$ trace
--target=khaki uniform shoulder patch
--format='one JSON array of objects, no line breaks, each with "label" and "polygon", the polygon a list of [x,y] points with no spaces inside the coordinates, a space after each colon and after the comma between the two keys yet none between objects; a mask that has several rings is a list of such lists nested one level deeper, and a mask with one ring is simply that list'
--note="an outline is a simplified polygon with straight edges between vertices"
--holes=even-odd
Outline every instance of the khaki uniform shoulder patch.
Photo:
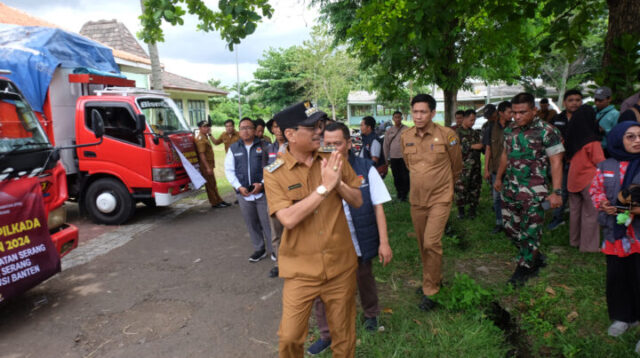
[{"label": "khaki uniform shoulder patch", "polygon": [[457,144],[458,143],[458,139],[457,139],[456,135],[452,134],[450,134],[447,140],[450,146],[453,146]]},{"label": "khaki uniform shoulder patch", "polygon": [[267,172],[272,173],[284,164],[284,160],[280,158],[277,158],[274,162],[264,167],[265,170],[267,170]]}]

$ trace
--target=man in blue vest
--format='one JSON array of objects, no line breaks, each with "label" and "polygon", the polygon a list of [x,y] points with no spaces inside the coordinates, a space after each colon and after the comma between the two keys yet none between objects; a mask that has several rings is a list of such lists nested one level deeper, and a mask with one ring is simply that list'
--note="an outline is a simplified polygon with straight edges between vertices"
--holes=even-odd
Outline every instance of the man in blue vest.
[{"label": "man in blue vest", "polygon": [[255,124],[250,118],[244,117],[239,124],[239,132],[240,140],[231,145],[225,157],[225,176],[236,192],[237,199],[254,247],[254,252],[249,258],[249,262],[257,262],[266,257],[268,247],[274,261],[276,257],[273,251],[270,225],[266,199],[263,192],[263,169],[266,162],[263,158],[268,155],[265,143],[255,136]]},{"label": "man in blue vest", "polygon": [[[361,303],[364,313],[364,328],[370,331],[376,331],[378,327],[377,317],[379,313],[377,290],[372,268],[372,259],[379,255],[379,261],[384,266],[392,260],[392,251],[389,245],[386,220],[382,204],[391,201],[390,195],[382,179],[370,160],[356,157],[350,152],[351,146],[349,130],[347,126],[341,123],[334,122],[325,127],[324,138],[325,147],[333,147],[347,159],[361,181],[362,205],[358,208],[353,208],[343,201],[343,207],[351,233],[352,241],[358,257],[357,282]],[[323,302],[318,299],[315,303],[316,320],[322,337],[309,347],[307,352],[312,355],[318,354],[331,345],[331,339]]]}]

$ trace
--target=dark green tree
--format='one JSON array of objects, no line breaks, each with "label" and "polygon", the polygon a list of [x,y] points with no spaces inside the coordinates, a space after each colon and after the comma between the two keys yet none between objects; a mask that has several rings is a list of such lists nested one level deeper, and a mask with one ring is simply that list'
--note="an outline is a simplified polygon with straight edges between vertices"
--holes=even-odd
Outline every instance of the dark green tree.
[{"label": "dark green tree", "polygon": [[271,48],[264,53],[261,59],[258,60],[259,67],[254,73],[255,90],[257,97],[257,101],[271,108],[276,112],[289,105],[304,98],[305,92],[301,85],[304,80],[304,76],[298,66],[299,53],[301,50],[299,47],[293,46],[285,49],[277,49]]},{"label": "dark green tree", "polygon": [[361,61],[361,68],[377,67],[373,80],[375,88],[401,88],[412,80],[414,86],[426,86],[434,82],[444,91],[445,121],[448,125],[456,109],[457,92],[469,77],[481,78],[488,82],[503,80],[514,83],[520,73],[520,65],[528,54],[524,45],[529,38],[527,22],[522,20],[535,15],[537,3],[533,1],[456,1],[442,0],[420,1],[346,0],[338,1],[317,0],[326,21],[337,40],[348,44],[349,48]]}]

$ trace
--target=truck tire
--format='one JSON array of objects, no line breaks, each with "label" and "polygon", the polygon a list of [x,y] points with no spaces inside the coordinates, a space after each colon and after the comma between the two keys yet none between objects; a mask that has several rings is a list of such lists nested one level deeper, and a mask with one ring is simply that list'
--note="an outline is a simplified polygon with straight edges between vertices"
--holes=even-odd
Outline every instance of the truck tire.
[{"label": "truck tire", "polygon": [[135,210],[135,202],[126,188],[119,180],[111,178],[101,178],[90,184],[85,196],[85,209],[94,222],[109,225],[118,225],[127,221],[133,214]]}]

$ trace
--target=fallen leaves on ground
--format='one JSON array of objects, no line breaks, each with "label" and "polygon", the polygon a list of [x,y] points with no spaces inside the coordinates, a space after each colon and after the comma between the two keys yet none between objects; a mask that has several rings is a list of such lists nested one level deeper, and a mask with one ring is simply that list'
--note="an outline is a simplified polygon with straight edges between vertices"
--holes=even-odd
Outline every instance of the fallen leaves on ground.
[{"label": "fallen leaves on ground", "polygon": [[555,290],[552,287],[548,286],[547,288],[546,286],[545,292],[546,292],[552,296],[555,296],[556,294]]}]

